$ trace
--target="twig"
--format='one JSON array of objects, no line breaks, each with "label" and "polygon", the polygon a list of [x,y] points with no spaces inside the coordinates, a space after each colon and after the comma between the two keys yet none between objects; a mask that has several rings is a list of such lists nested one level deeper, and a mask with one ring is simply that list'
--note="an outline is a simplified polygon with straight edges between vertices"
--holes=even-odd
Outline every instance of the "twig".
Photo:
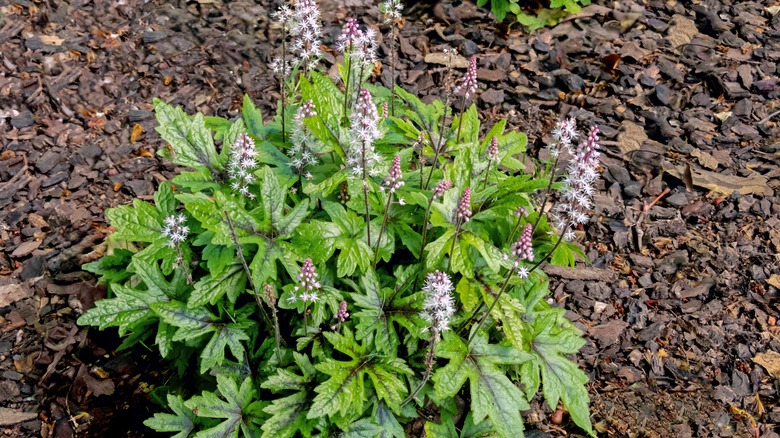
[{"label": "twig", "polygon": [[763,124],[767,122],[772,118],[780,114],[780,110],[777,110],[763,119],[758,122],[759,125]]}]

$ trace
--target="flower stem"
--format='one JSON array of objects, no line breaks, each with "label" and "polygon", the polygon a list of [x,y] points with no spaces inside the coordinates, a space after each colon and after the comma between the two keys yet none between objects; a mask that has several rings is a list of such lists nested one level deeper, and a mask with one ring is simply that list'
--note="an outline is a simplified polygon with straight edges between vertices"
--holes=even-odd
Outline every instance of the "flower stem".
[{"label": "flower stem", "polygon": [[487,185],[489,172],[490,171],[490,167],[492,160],[489,160],[488,162],[488,166],[485,172],[485,177],[483,183],[483,189],[485,189]]},{"label": "flower stem", "polygon": [[535,230],[540,221],[542,214],[544,211],[545,205],[549,197],[551,190],[552,185],[555,179],[555,175],[557,166],[560,156],[560,151],[554,162],[550,170],[550,178],[547,186],[545,190],[545,195],[541,203],[540,203],[538,216],[534,224],[533,228]]},{"label": "flower stem", "polygon": [[286,36],[285,34],[282,40],[282,72],[280,75],[281,101],[282,112],[281,116],[282,138],[284,144],[286,141],[286,128],[285,124],[286,114],[286,85],[287,79],[285,76],[287,68],[286,67]]},{"label": "flower stem", "polygon": [[390,100],[390,115],[394,117],[394,113],[395,79],[395,64],[394,66],[395,58],[395,50],[396,28],[396,24],[394,19],[391,25],[390,58],[391,75]]},{"label": "flower stem", "polygon": [[391,205],[392,199],[392,193],[388,193],[388,199],[386,204],[385,209],[382,226],[380,231],[376,245],[375,256],[373,263],[373,266],[376,267],[379,257],[379,249],[381,242],[381,238],[382,238],[388,222],[389,214],[389,210]]},{"label": "flower stem", "polygon": [[[445,136],[444,132],[447,115],[447,110],[449,102],[449,98],[445,104],[444,114],[442,115],[442,119],[441,126],[439,130],[439,138],[435,150],[434,158],[432,164],[431,170],[424,185],[423,189],[427,189],[431,180],[434,171],[438,162],[438,158],[441,152],[443,147],[447,145],[445,140],[443,145],[442,143]],[[431,137],[431,143],[433,140]]]},{"label": "flower stem", "polygon": [[428,228],[428,222],[430,218],[430,214],[433,201],[433,197],[429,202],[427,209],[426,208],[425,218],[422,225],[423,226],[420,251],[418,258],[420,260],[422,260],[424,249],[426,245],[426,241]]},{"label": "flower stem", "polygon": [[451,263],[452,261],[455,244],[459,234],[461,228],[461,224],[462,222],[459,218],[458,220],[455,233],[453,236],[452,244],[450,250],[450,257],[448,258],[448,262],[447,271],[450,271],[451,267]]},{"label": "flower stem", "polygon": [[438,330],[434,327],[432,330],[432,336],[430,344],[430,348],[426,354],[425,362],[426,366],[426,371],[420,383],[412,393],[402,402],[400,406],[404,406],[414,399],[430,378],[432,374],[436,343],[439,336]]},{"label": "flower stem", "polygon": [[462,99],[462,101],[460,110],[458,128],[457,133],[455,139],[456,144],[459,140],[461,131],[463,114],[464,112],[466,100],[465,95]]},{"label": "flower stem", "polygon": [[344,55],[345,61],[347,64],[347,72],[345,82],[344,98],[343,109],[343,116],[342,120],[347,120],[347,116],[348,100],[350,93],[349,86],[350,88],[350,83],[352,66],[352,62],[348,54],[351,53],[352,48],[352,44],[350,41],[349,51],[345,51]]},{"label": "flower stem", "polygon": [[[467,346],[470,346],[474,338],[481,328],[488,316],[492,311],[506,289],[511,278],[514,273],[514,268],[508,271],[506,278],[501,288],[485,314],[481,318],[475,331],[473,331],[469,339]],[[563,239],[564,230],[561,231],[555,244],[551,250],[531,267],[528,271],[529,275],[535,270],[549,257],[550,257],[560,244]],[[570,224],[569,222],[563,229],[563,230],[567,229]]]},{"label": "flower stem", "polygon": [[362,167],[363,189],[365,205],[366,226],[367,238],[367,242],[370,249],[371,244],[370,221],[370,215],[368,195],[368,183],[367,179],[366,158],[366,145],[364,140],[362,143],[362,148],[361,152],[362,156]]}]

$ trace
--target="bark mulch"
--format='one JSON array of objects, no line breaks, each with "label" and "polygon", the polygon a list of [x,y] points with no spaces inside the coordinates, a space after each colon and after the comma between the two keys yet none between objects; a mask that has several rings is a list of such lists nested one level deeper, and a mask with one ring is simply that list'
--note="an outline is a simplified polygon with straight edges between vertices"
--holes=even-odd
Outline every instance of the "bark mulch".
[{"label": "bark mulch", "polygon": [[[422,3],[408,8],[394,63],[399,85],[428,99],[436,98],[445,77],[444,48],[457,48],[459,62],[478,55],[480,88],[476,100],[485,121],[509,117],[510,125],[529,134],[529,155],[541,155],[555,121],[562,116],[575,116],[582,126],[597,123],[603,134],[603,171],[592,222],[581,230],[580,239],[592,263],[572,270],[548,268],[554,283],[553,302],[565,307],[589,340],[578,359],[590,376],[593,420],[600,435],[668,437],[777,437],[780,348],[778,317],[780,282],[780,5],[770,2],[628,0],[623,2],[597,1],[553,28],[530,34],[495,23],[487,11],[467,2]],[[0,7],[0,425],[5,436],[153,436],[141,423],[153,409],[153,388],[163,385],[168,374],[153,352],[117,351],[117,336],[77,327],[75,318],[106,293],[80,266],[101,256],[108,228],[102,211],[138,198],[149,199],[158,183],[171,177],[174,169],[153,155],[162,142],[154,131],[153,97],[212,115],[234,117],[246,92],[270,115],[279,96],[267,66],[279,36],[267,17],[279,5],[247,1],[49,1],[5,0]],[[340,20],[349,15],[385,32],[376,7],[365,2],[322,1],[326,45],[337,38]],[[530,436],[547,437],[578,433],[539,398],[525,416]],[[380,48],[384,64],[376,80],[390,85],[387,41]],[[327,53],[324,63],[333,66],[335,53]]]}]

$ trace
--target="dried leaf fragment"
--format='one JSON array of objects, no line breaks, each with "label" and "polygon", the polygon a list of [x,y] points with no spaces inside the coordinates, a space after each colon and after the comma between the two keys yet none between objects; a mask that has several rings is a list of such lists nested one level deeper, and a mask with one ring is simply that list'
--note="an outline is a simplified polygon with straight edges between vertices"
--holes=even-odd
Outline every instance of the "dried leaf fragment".
[{"label": "dried leaf fragment", "polygon": [[776,378],[780,378],[780,353],[771,350],[766,352],[757,354],[753,359],[753,362],[765,368],[769,374]]}]

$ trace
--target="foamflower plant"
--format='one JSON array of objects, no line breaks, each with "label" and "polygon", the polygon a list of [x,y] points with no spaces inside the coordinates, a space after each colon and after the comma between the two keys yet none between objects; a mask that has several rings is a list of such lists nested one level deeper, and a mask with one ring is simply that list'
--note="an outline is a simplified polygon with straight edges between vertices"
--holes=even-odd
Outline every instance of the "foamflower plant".
[{"label": "foamflower plant", "polygon": [[[158,99],[154,103],[158,132],[166,144],[159,154],[183,170],[159,186],[151,202],[138,199],[105,212],[115,231],[107,238],[107,255],[83,268],[99,276],[111,294],[79,317],[79,323],[103,328],[116,327],[125,340],[122,348],[149,345],[171,366],[169,383],[150,392],[159,409],[146,423],[151,429],[178,437],[409,436],[423,431],[428,437],[521,436],[530,399],[540,392],[550,409],[566,408],[571,425],[593,436],[588,408],[587,377],[571,358],[585,342],[562,308],[548,305],[549,283],[542,264],[571,265],[584,256],[573,239],[589,218],[598,166],[598,131],[593,127],[579,144],[576,121],[564,118],[555,132],[554,159],[531,174],[522,165],[527,137],[509,129],[505,120],[484,127],[471,100],[479,91],[474,57],[453,94],[427,104],[398,86],[391,90],[374,85],[364,63],[372,34],[351,18],[338,41],[343,75],[336,82],[316,69],[318,28],[314,2],[301,0],[281,12],[286,48],[276,64],[298,73],[285,80],[286,97],[275,118],[265,118],[247,95],[240,112],[230,119],[191,115]],[[551,201],[557,205],[548,214],[540,207]]]}]

